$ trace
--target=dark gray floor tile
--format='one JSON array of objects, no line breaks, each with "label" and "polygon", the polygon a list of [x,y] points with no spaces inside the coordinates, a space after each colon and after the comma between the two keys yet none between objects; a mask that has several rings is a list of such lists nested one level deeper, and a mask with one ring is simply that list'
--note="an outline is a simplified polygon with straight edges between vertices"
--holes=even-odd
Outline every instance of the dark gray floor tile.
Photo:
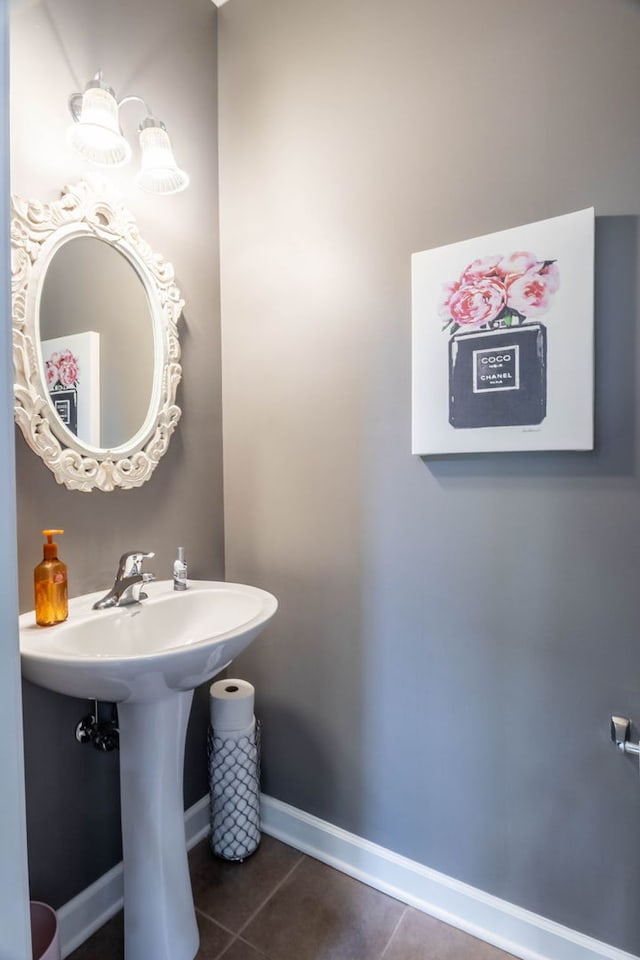
[{"label": "dark gray floor tile", "polygon": [[[228,863],[212,857],[206,840],[190,853],[190,865],[202,943],[196,960],[379,960],[384,954],[384,960],[514,960],[511,955],[377,892],[265,835],[257,853],[242,864]],[[124,960],[122,911],[72,954],[68,960]],[[232,936],[242,929],[241,938]]]},{"label": "dark gray floor tile", "polygon": [[204,862],[208,862],[212,855],[209,844],[209,838],[207,837],[198,843],[188,851],[188,855],[189,871],[193,882],[194,874]]},{"label": "dark gray floor tile", "polygon": [[237,939],[223,955],[221,960],[268,960],[264,954],[260,953],[244,941]]},{"label": "dark gray floor tile", "polygon": [[76,950],[69,956],[68,960],[124,960],[124,935],[123,912],[121,911],[98,930]]},{"label": "dark gray floor tile", "polygon": [[400,922],[384,955],[384,960],[515,960],[512,956],[464,932],[413,909],[408,909]]},{"label": "dark gray floor tile", "polygon": [[[124,960],[124,930],[123,915],[122,910],[75,951],[70,955],[69,960]],[[231,940],[232,936],[217,924],[205,917],[198,916],[197,920],[201,939],[200,948],[195,960],[216,960]]]},{"label": "dark gray floor tile", "polygon": [[242,933],[242,937],[273,960],[379,960],[404,909],[402,904],[306,856]]},{"label": "dark gray floor tile", "polygon": [[213,921],[201,915],[197,915],[197,920],[200,933],[200,948],[196,956],[195,960],[216,960],[232,939],[232,935],[225,930]]},{"label": "dark gray floor tile", "polygon": [[191,852],[190,865],[194,901],[197,909],[236,934],[302,856],[299,852],[268,836],[264,836],[256,853],[242,863],[227,862],[212,856],[206,840]]}]

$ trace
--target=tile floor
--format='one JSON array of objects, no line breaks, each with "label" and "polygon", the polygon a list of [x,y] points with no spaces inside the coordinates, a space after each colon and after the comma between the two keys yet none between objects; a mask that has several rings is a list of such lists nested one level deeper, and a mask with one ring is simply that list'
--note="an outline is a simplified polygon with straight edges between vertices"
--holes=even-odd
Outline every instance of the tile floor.
[{"label": "tile floor", "polygon": [[[190,852],[190,868],[201,939],[197,960],[384,960],[513,960],[512,956],[370,888],[266,835],[257,852],[243,864],[222,862],[211,855],[206,839]],[[69,960],[123,960],[123,914],[118,914],[71,955]]]}]

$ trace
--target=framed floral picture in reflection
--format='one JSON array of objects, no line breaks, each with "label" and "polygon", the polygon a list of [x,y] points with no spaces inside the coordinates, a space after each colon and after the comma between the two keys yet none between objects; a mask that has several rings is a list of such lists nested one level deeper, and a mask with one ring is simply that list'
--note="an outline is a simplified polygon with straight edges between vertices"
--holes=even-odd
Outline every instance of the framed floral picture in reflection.
[{"label": "framed floral picture in reflection", "polygon": [[50,400],[58,416],[64,425],[84,443],[96,447],[100,447],[100,334],[94,331],[89,331],[41,341],[42,359]]},{"label": "framed floral picture in reflection", "polygon": [[587,450],[593,448],[593,347],[594,209],[590,209],[417,253],[412,256],[412,453],[421,455],[478,452],[538,450]]}]

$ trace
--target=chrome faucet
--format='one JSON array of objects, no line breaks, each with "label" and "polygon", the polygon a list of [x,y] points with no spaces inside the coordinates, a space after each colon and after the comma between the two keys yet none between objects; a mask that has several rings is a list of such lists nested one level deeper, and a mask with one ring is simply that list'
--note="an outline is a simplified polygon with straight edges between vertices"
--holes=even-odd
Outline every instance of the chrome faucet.
[{"label": "chrome faucet", "polygon": [[154,574],[142,571],[143,560],[155,557],[154,552],[130,551],[122,555],[120,559],[114,583],[108,593],[93,605],[93,609],[103,609],[115,606],[120,607],[136,603],[147,598],[147,594],[141,591],[144,584],[155,580]]}]

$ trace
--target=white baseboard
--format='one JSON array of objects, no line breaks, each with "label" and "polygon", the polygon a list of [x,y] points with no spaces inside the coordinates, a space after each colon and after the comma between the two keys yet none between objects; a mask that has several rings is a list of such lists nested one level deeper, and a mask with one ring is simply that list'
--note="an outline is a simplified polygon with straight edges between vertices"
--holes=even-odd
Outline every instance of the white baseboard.
[{"label": "white baseboard", "polygon": [[[57,911],[62,957],[66,958],[94,932],[123,907],[123,864],[121,862],[114,867]],[[185,812],[185,827],[188,850],[209,833],[209,798],[208,793]]]},{"label": "white baseboard", "polygon": [[271,797],[263,795],[261,810],[264,832],[329,865],[424,912],[444,921],[525,960],[638,960],[637,957],[463,883],[352,834]]}]

